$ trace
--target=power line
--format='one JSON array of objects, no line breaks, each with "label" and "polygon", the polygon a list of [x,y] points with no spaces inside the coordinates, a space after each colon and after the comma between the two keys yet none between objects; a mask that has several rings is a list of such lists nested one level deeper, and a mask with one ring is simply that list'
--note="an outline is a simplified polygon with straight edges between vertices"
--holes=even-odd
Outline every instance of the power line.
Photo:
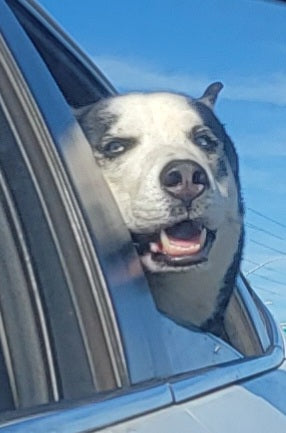
[{"label": "power line", "polygon": [[[258,225],[250,223],[245,223],[245,226],[252,230],[258,231],[258,232],[266,234],[271,237],[282,241],[286,241],[284,237],[276,234],[271,231],[261,227]],[[262,218],[280,227],[286,230],[286,225],[277,220],[266,215],[250,207],[247,207],[248,210]],[[262,242],[257,241],[254,239],[249,239],[249,241],[266,249],[277,253],[283,255],[281,256],[286,256],[286,251],[283,251]],[[286,282],[278,281],[269,277],[262,275],[258,273],[253,273],[253,275],[257,277],[265,280],[275,284],[281,285],[286,287]],[[273,267],[264,266],[264,269],[273,272],[277,272],[285,276],[285,273],[277,271],[278,270],[271,268]],[[246,259],[244,260],[254,265],[258,266],[261,264],[253,260]],[[268,293],[277,294],[268,290],[264,289]]]},{"label": "power line", "polygon": [[286,281],[284,282],[278,281],[268,277],[260,274],[258,273],[253,273],[252,276],[258,277],[262,279],[266,280],[275,284],[278,284],[286,287]]},{"label": "power line", "polygon": [[284,251],[279,250],[272,247],[269,247],[269,246],[265,244],[252,239],[250,239],[250,242],[254,243],[265,248],[280,254],[282,255],[286,255],[286,252]]},{"label": "power line", "polygon": [[286,229],[286,225],[260,212],[250,207],[248,207],[246,208],[255,214],[265,219],[270,221],[275,224]]},{"label": "power line", "polygon": [[250,223],[245,223],[245,226],[257,231],[262,232],[274,238],[284,241],[286,241],[286,238],[284,238],[269,231],[254,224]]},{"label": "power line", "polygon": [[257,285],[251,287],[255,288],[253,289],[256,290],[260,290],[266,292],[268,294],[272,294],[276,296],[279,296],[284,298],[284,295],[274,291],[263,288],[259,286],[255,286]]},{"label": "power line", "polygon": [[[245,276],[247,276],[258,271],[260,269],[267,267],[267,265],[279,260],[284,259],[286,258],[286,256],[283,255],[279,255],[281,256],[275,257],[269,258],[269,259],[257,265],[253,268],[245,272]],[[285,273],[281,272],[283,273],[281,274],[285,276]]]},{"label": "power line", "polygon": [[[263,269],[283,275],[286,277],[286,273],[280,270],[278,270],[270,266],[265,265],[264,267],[263,265]],[[255,261],[248,259],[243,258],[242,261],[258,266],[262,264]]]},{"label": "power line", "polygon": [[243,258],[242,260],[255,265],[259,265],[260,263],[257,262],[249,259]]}]

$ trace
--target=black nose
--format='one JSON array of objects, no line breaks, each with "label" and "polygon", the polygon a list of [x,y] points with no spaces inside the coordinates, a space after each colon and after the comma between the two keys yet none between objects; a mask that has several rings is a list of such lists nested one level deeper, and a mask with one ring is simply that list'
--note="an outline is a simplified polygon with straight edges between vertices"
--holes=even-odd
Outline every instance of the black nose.
[{"label": "black nose", "polygon": [[181,200],[185,203],[188,204],[202,193],[209,184],[207,175],[203,168],[198,164],[196,162],[187,160],[183,161],[177,160],[169,163],[164,167],[160,175],[161,186],[171,195]]}]

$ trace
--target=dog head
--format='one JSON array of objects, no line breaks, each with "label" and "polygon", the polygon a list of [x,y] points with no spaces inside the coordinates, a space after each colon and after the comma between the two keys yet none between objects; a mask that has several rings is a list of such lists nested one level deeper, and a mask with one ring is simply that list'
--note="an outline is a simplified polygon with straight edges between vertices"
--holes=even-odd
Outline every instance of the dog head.
[{"label": "dog head", "polygon": [[93,149],[96,160],[100,166],[117,202],[145,268],[152,272],[171,272],[187,270],[195,266],[204,266],[211,252],[215,253],[215,248],[220,230],[227,225],[238,234],[241,227],[242,206],[238,176],[238,164],[237,157],[233,144],[213,112],[213,107],[218,94],[222,87],[221,83],[215,83],[209,86],[201,98],[193,99],[184,95],[172,93],[136,93],[111,97],[85,108],[77,110],[76,115]]}]

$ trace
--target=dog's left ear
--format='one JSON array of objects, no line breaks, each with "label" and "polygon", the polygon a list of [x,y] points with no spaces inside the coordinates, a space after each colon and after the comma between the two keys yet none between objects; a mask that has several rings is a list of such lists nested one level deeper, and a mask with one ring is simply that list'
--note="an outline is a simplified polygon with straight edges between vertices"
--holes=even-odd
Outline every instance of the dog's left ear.
[{"label": "dog's left ear", "polygon": [[213,109],[214,106],[217,99],[217,97],[219,93],[222,89],[223,88],[223,84],[220,82],[214,82],[208,86],[204,93],[198,100],[201,102],[202,102],[210,108]]}]

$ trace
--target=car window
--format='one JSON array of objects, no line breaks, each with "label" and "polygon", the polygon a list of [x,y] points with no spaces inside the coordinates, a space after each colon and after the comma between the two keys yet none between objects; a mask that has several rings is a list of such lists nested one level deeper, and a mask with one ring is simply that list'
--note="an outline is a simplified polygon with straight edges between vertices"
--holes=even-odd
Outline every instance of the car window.
[{"label": "car window", "polygon": [[[88,104],[93,101],[103,98],[115,92],[109,85],[109,83],[105,83],[105,92],[102,90],[101,83],[102,78],[96,69],[93,69],[91,75],[89,70],[90,64],[83,66],[85,58],[80,56],[79,51],[74,53],[68,39],[60,42],[58,37],[55,36],[55,31],[38,21],[35,26],[35,20],[25,8],[13,1],[11,3],[25,28],[50,70],[64,95],[68,103],[75,107]],[[256,343],[250,343],[257,347],[246,350],[245,354],[251,355],[261,351],[261,346],[258,350],[257,339],[256,337]],[[82,81],[79,92],[77,81],[79,78],[83,80],[87,80],[88,84]],[[232,318],[235,314],[235,301],[232,304]],[[90,91],[93,87],[93,96],[90,92],[88,96],[84,91]],[[65,56],[64,68],[61,61],[62,56]],[[70,80],[63,80],[61,76],[68,76]],[[235,323],[239,320],[233,319],[232,322]],[[84,100],[82,95],[86,95]],[[237,311],[241,312],[241,307]],[[242,350],[242,346],[238,347]],[[255,330],[252,334],[254,336]]]},{"label": "car window", "polygon": [[[28,3],[11,0],[9,4],[53,76],[54,82],[36,55],[32,59],[43,74],[36,78],[20,64],[28,79],[28,84],[37,104],[41,108],[46,124],[42,125],[43,130],[47,128],[55,139],[54,147],[60,156],[62,167],[53,154],[57,170],[69,180],[58,185],[58,190],[66,187],[68,196],[73,198],[72,207],[80,214],[80,219],[70,219],[64,227],[83,224],[87,229],[80,243],[88,252],[86,256],[91,271],[89,283],[77,277],[82,259],[79,253],[78,264],[68,251],[78,251],[78,245],[67,241],[68,233],[61,232],[61,223],[52,204],[49,181],[44,171],[38,168],[36,162],[38,155],[33,156],[33,148],[25,144],[25,149],[39,183],[39,188],[49,209],[56,237],[49,242],[51,250],[45,255],[40,245],[32,245],[33,234],[29,243],[35,261],[42,270],[40,274],[43,297],[50,318],[49,328],[54,340],[53,347],[57,355],[58,378],[61,383],[61,398],[65,398],[64,387],[68,399],[90,396],[98,390],[109,390],[152,381],[172,378],[195,371],[198,377],[203,374],[205,368],[224,364],[225,369],[231,364],[247,362],[247,357],[259,357],[270,349],[272,341],[263,309],[251,291],[247,290],[243,281],[239,282],[229,307],[224,338],[219,338],[213,335],[188,326],[182,326],[159,312],[152,296],[127,230],[123,223],[116,205],[95,163],[90,162],[92,154],[67,106],[79,107],[111,95],[116,92],[98,71],[65,36]],[[49,85],[49,91],[43,103],[38,86],[43,83]],[[53,288],[59,284],[62,288],[63,297],[57,298]],[[46,265],[42,261],[48,257],[53,258],[49,271],[45,271]],[[51,272],[55,279],[60,277],[60,283],[50,284]],[[91,294],[92,289],[95,297],[99,296],[101,309]],[[68,277],[64,272],[61,259],[68,268]],[[92,312],[88,308],[92,303],[97,304]],[[100,339],[99,351],[94,336]],[[20,202],[19,209],[25,209],[24,203]],[[45,214],[41,219],[48,225]],[[17,62],[22,60],[16,52]],[[54,81],[61,92],[55,90]],[[28,220],[22,217],[28,228]],[[51,238],[50,227],[46,228]],[[86,276],[87,270],[81,272]],[[106,341],[107,334],[111,338]]]},{"label": "car window", "polygon": [[[0,161],[1,234],[0,256],[1,274],[0,307],[1,377],[3,381],[1,388],[5,394],[1,400],[1,409],[22,409],[58,401],[85,398],[100,392],[110,391],[122,386],[124,373],[120,370],[122,361],[116,351],[117,337],[112,334],[117,331],[112,324],[103,300],[99,301],[100,295],[94,291],[98,276],[97,271],[90,268],[86,242],[83,233],[84,227],[76,215],[76,205],[70,202],[76,199],[68,193],[69,183],[62,178],[60,165],[48,151],[49,139],[44,126],[34,121],[38,115],[24,80],[5,42],[1,38],[0,47],[1,54],[0,71],[1,78],[0,123]],[[26,95],[23,102],[19,85]],[[9,29],[14,28],[4,19]],[[14,74],[18,75],[18,79],[14,80]]]}]

